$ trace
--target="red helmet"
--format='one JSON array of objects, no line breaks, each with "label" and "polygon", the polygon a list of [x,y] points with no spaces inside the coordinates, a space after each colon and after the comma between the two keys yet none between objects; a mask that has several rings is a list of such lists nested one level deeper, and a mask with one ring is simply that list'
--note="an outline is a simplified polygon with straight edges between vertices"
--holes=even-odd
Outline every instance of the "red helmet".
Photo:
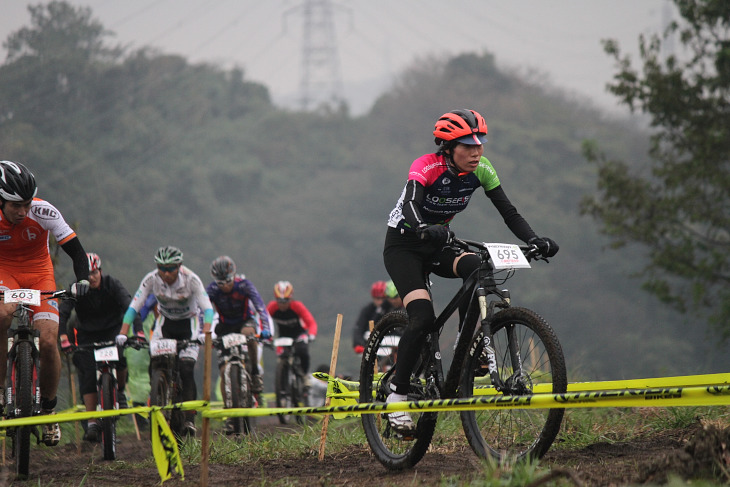
[{"label": "red helmet", "polygon": [[89,267],[89,271],[92,272],[98,269],[101,269],[101,260],[98,254],[92,252],[86,254],[87,256]]},{"label": "red helmet", "polygon": [[473,145],[480,145],[486,142],[487,125],[483,117],[476,111],[464,109],[458,109],[446,113],[441,116],[436,123],[433,133],[436,145],[440,145],[444,142],[453,141],[464,144]]},{"label": "red helmet", "polygon": [[372,284],[371,291],[371,296],[374,298],[384,298],[385,296],[386,283],[383,281],[377,281]]},{"label": "red helmet", "polygon": [[274,294],[277,299],[290,299],[293,292],[293,288],[292,284],[288,281],[280,281],[275,284],[274,289]]}]

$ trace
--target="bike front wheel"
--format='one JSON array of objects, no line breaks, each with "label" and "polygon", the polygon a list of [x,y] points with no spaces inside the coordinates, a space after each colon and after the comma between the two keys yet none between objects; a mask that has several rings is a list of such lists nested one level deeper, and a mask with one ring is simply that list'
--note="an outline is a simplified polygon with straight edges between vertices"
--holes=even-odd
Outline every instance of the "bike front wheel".
[{"label": "bike front wheel", "polygon": [[[231,408],[249,408],[253,407],[253,400],[250,380],[248,374],[242,366],[238,364],[231,364],[228,370],[228,384],[225,388],[226,394],[230,394],[230,399],[229,403]],[[236,435],[253,433],[252,417],[235,417],[228,420],[231,422],[232,433]]]},{"label": "bike front wheel", "polygon": [[[500,392],[493,387],[488,368],[483,335],[480,331],[474,339],[464,360],[459,390],[459,397],[494,397],[504,395],[529,395],[540,392],[557,394],[567,392],[567,377],[564,356],[556,334],[544,319],[532,311],[522,308],[508,308],[496,314],[492,323],[493,347],[497,362],[499,375],[505,386],[505,390]],[[469,444],[480,458],[493,458],[499,461],[541,457],[548,451],[559,431],[565,409],[541,408],[510,409],[504,408],[461,411],[461,420]]]},{"label": "bike front wheel", "polygon": [[[116,418],[110,417],[106,417],[101,420],[102,430],[102,440],[104,460],[116,460]],[[101,399],[101,410],[112,410],[116,408],[116,385],[110,373],[106,372],[101,375],[100,397]]]},{"label": "bike front wheel", "polygon": [[[294,399],[292,393],[292,383],[290,380],[290,375],[291,375],[289,363],[285,360],[278,360],[275,379],[276,397],[276,406],[279,408],[290,408],[295,407]],[[279,414],[278,417],[281,424],[288,424],[291,415],[283,414]]]},{"label": "bike front wheel", "polygon": [[[435,429],[437,418],[437,413],[418,413],[414,411],[410,414],[417,427],[414,438],[405,438],[390,427],[387,414],[362,414],[361,420],[368,443],[376,458],[389,470],[400,470],[412,467],[420,461],[428,449]],[[359,403],[385,402],[391,391],[390,385],[397,364],[384,371],[381,362],[395,355],[399,339],[405,331],[408,324],[407,314],[402,311],[393,311],[385,315],[377,324],[370,336],[361,361]],[[435,397],[418,384],[423,384],[419,377],[413,378],[409,400],[421,400]]]},{"label": "bike front wheel", "polygon": [[[34,361],[32,357],[32,348],[30,342],[19,342],[16,351],[16,358],[13,364],[14,370],[14,381],[16,417],[31,417],[33,410],[34,383],[36,379],[33,372],[34,366]],[[19,479],[27,479],[29,472],[30,450],[30,441],[32,426],[20,426],[15,428],[14,439],[14,453],[16,461],[16,474]]]}]

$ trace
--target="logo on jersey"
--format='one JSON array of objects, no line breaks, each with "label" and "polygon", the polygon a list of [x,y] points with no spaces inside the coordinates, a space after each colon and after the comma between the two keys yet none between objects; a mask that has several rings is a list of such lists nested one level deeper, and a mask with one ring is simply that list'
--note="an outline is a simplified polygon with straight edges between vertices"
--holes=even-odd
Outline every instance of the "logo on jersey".
[{"label": "logo on jersey", "polygon": [[459,197],[440,197],[435,195],[427,198],[432,203],[436,205],[466,205],[470,199],[471,195],[467,195]]},{"label": "logo on jersey", "polygon": [[41,219],[48,220],[55,220],[59,218],[59,212],[53,208],[45,206],[34,206],[32,209],[32,213],[37,217]]},{"label": "logo on jersey", "polygon": [[421,172],[425,174],[426,173],[432,169],[438,167],[443,166],[443,163],[439,162],[435,162],[435,163],[430,164],[423,167],[421,171]]},{"label": "logo on jersey", "polygon": [[23,235],[23,239],[30,242],[34,241],[38,238],[38,234],[36,230],[33,228],[28,228],[24,230]]},{"label": "logo on jersey", "polygon": [[9,235],[0,235],[0,241],[6,241],[11,239],[12,237]]}]

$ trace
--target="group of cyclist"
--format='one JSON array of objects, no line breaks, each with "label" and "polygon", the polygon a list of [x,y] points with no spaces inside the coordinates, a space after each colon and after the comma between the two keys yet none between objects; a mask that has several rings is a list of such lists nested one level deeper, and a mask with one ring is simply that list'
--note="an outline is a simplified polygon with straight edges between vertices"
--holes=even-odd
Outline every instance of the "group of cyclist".
[{"label": "group of cyclist", "polygon": [[[274,287],[275,299],[266,306],[257,288],[244,274],[238,273],[235,262],[228,256],[219,256],[211,262],[210,271],[213,280],[206,287],[197,274],[183,264],[183,253],[178,247],[165,246],[158,249],[154,257],[156,268],[145,276],[124,314],[121,333],[117,336],[117,344],[122,345],[127,339],[126,331],[149,302],[152,295],[156,304],[156,316],[150,340],[165,338],[190,341],[178,353],[183,401],[196,400],[197,392],[194,371],[200,348],[208,332],[219,338],[232,333],[241,333],[248,337],[248,371],[252,380],[252,391],[257,404],[263,404],[261,396],[264,386],[261,359],[262,343],[271,340],[275,329],[279,331],[279,335],[300,338],[302,359],[309,356],[306,343],[316,335],[317,323],[302,302],[292,300],[293,286],[287,281],[277,282]],[[196,435],[195,411],[186,411],[184,434]],[[294,308],[288,313],[281,313],[279,309],[290,305]],[[150,367],[160,366],[154,360]]]},{"label": "group of cyclist", "polygon": [[[82,346],[112,340],[121,347],[132,337],[139,341],[167,338],[189,340],[189,344],[178,353],[183,401],[194,400],[198,396],[194,372],[200,345],[209,331],[219,337],[231,333],[242,333],[249,336],[250,371],[254,396],[260,404],[263,384],[259,341],[271,340],[274,331],[297,340],[296,350],[306,371],[309,366],[308,343],[317,335],[317,324],[308,309],[299,301],[293,300],[293,287],[289,281],[276,282],[273,299],[267,306],[253,283],[242,274],[237,274],[235,262],[228,256],[219,256],[211,264],[212,282],[206,287],[197,274],[183,264],[183,251],[173,246],[161,246],[154,255],[155,269],[145,275],[133,297],[117,278],[103,273],[101,257],[95,253],[85,251],[78,237],[53,205],[36,197],[37,187],[35,177],[24,164],[0,160],[0,291],[11,289],[54,290],[56,285],[48,242],[50,233],[72,260],[76,281],[71,285],[75,300],[47,300],[35,308],[32,325],[39,331],[41,414],[54,414],[61,364],[58,342],[64,352],[73,352],[73,361],[77,368],[81,395],[87,412],[97,410],[96,367],[93,352]],[[62,435],[58,423],[43,424],[42,441],[49,446],[57,445]],[[12,322],[15,305],[2,303],[0,307],[0,333],[5,337]],[[95,420],[89,420],[83,439],[93,442],[100,441],[101,432]],[[150,337],[144,335],[141,317],[149,312],[154,307],[155,320]],[[126,363],[122,355],[118,371],[119,397],[123,399],[126,380]],[[5,377],[7,365],[7,346],[0,346],[0,377]],[[195,435],[194,411],[187,413],[184,434]],[[0,406],[5,404],[5,391],[0,389]],[[74,309],[76,318],[73,327],[69,326]]]},{"label": "group of cyclist", "polygon": [[[0,161],[0,290],[13,288],[56,289],[47,243],[50,232],[71,258],[76,278],[77,312],[80,322],[75,340],[84,341],[116,333],[117,344],[125,343],[129,327],[140,333],[138,316],[150,295],[156,297],[157,315],[151,338],[197,339],[211,330],[217,313],[216,334],[237,332],[270,340],[275,325],[280,335],[296,339],[295,349],[306,373],[310,362],[307,344],[317,335],[317,323],[302,303],[292,299],[293,285],[283,280],[274,286],[275,299],[266,306],[254,285],[236,270],[235,262],[223,255],[211,264],[212,282],[206,287],[195,273],[183,265],[183,254],[177,247],[161,247],[154,256],[157,268],[146,275],[132,299],[117,280],[101,274],[101,262],[96,254],[86,254],[78,238],[53,205],[35,197],[37,189],[33,174],[20,163]],[[488,127],[483,117],[474,110],[460,109],[444,113],[435,123],[433,134],[438,151],[419,157],[411,164],[403,191],[388,219],[383,257],[391,282],[377,281],[371,287],[372,302],[363,309],[353,331],[354,352],[363,353],[370,324],[395,307],[407,310],[409,324],[398,345],[398,363],[387,402],[405,401],[408,393],[411,372],[426,337],[434,325],[435,313],[424,277],[428,271],[441,277],[467,279],[481,263],[477,256],[448,245],[451,235],[449,226],[454,216],[465,209],[473,193],[481,187],[516,238],[536,246],[542,255],[549,257],[558,252],[558,245],[550,238],[538,236],[509,200],[490,161],[482,155]],[[43,370],[40,386],[43,413],[53,414],[61,366],[56,341],[60,314],[55,300],[37,307],[33,322],[40,331],[40,351]],[[184,400],[196,399],[196,388],[193,371],[200,347],[193,343],[180,352]],[[74,360],[85,372],[80,375],[85,404],[90,407],[93,398],[88,357]],[[387,415],[393,429],[410,432],[416,427],[407,411]],[[257,396],[263,389],[256,346],[250,346],[256,366],[251,371]],[[44,426],[43,442],[56,445],[61,434],[57,424]],[[13,306],[0,306],[0,333],[4,335],[12,319]],[[110,321],[98,313],[104,309],[111,315],[124,314],[120,330],[115,330]],[[0,376],[5,376],[7,348],[0,346]],[[193,412],[187,417],[188,432],[195,433]],[[66,347],[71,341],[63,325],[60,338]],[[62,320],[67,320],[68,307],[63,305]],[[459,310],[461,318],[467,310]]]}]

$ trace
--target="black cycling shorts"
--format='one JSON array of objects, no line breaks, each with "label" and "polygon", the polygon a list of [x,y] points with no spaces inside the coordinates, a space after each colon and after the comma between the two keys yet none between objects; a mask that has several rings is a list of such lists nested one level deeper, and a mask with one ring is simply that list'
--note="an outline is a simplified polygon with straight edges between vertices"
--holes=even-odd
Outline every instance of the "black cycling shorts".
[{"label": "black cycling shorts", "polygon": [[465,252],[461,249],[446,246],[436,245],[432,242],[420,240],[415,232],[403,231],[389,226],[386,235],[383,253],[386,270],[397,288],[399,295],[403,298],[413,291],[419,289],[426,289],[425,277],[428,272],[446,278],[454,278],[458,277],[453,271],[454,260]]}]

